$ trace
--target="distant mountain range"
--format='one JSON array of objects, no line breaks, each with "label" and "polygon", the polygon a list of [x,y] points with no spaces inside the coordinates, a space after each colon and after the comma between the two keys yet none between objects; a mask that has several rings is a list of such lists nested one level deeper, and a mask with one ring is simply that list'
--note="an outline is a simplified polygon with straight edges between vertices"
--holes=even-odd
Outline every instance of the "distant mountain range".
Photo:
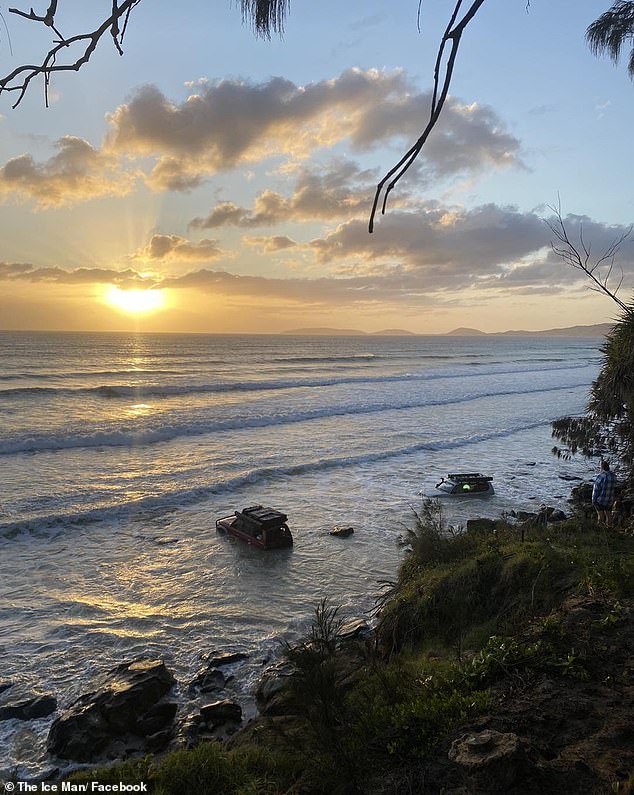
[{"label": "distant mountain range", "polygon": [[600,324],[549,329],[540,331],[512,330],[504,332],[487,333],[477,329],[461,327],[445,334],[433,335],[420,335],[403,329],[388,329],[375,332],[366,332],[354,329],[342,329],[325,327],[303,328],[280,332],[285,335],[308,336],[555,336],[578,337],[598,337],[605,336],[614,326],[610,323]]}]

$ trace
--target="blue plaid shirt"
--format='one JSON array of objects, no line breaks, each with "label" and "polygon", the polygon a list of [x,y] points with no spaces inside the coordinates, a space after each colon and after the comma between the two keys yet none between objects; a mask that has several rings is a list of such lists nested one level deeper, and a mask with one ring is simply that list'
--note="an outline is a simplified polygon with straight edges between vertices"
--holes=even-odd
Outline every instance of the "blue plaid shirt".
[{"label": "blue plaid shirt", "polygon": [[592,497],[592,503],[603,507],[607,507],[611,506],[614,500],[616,483],[616,478],[613,472],[607,470],[602,470],[597,476],[594,482]]}]

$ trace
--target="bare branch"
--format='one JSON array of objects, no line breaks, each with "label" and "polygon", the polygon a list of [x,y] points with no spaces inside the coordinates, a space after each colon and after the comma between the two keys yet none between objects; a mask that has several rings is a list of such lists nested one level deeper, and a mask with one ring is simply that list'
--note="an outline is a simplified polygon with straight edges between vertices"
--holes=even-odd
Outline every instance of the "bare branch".
[{"label": "bare branch", "polygon": [[[415,161],[438,120],[448,94],[460,41],[464,31],[484,2],[484,0],[473,0],[464,15],[456,23],[463,0],[456,0],[449,23],[441,40],[437,54],[434,77],[434,84],[429,121],[418,139],[399,161],[392,167],[378,184],[376,190],[369,221],[369,232],[372,233],[374,228],[374,220],[383,190],[385,188],[381,213],[385,214],[388,196],[395,186]],[[444,74],[441,81],[440,73],[445,49],[450,42],[451,48],[446,62]]]},{"label": "bare branch", "polygon": [[[58,37],[40,64],[25,64],[18,67],[0,80],[0,94],[4,92],[17,92],[18,96],[13,108],[20,104],[32,80],[41,75],[44,80],[46,105],[48,108],[48,91],[52,74],[65,71],[78,71],[89,59],[104,34],[109,30],[118,53],[123,54],[121,43],[127,24],[130,12],[142,0],[112,0],[111,15],[94,31],[65,38],[55,27],[55,15],[57,11],[57,0],[50,0],[49,6],[45,15],[36,15],[32,8],[28,13],[16,8],[10,8],[9,12],[25,18],[31,21],[40,22],[51,28]],[[57,62],[58,54],[64,49],[73,47],[73,44],[83,48],[81,55],[72,62]],[[120,19],[124,19],[123,32],[121,32],[119,24]]]},{"label": "bare branch", "polygon": [[615,262],[615,258],[621,246],[630,235],[634,227],[633,224],[613,240],[603,253],[592,261],[591,252],[591,245],[585,245],[583,226],[580,226],[578,244],[572,243],[567,228],[561,213],[560,203],[556,206],[548,205],[549,209],[553,212],[555,217],[545,221],[558,242],[551,242],[552,251],[568,265],[586,274],[591,282],[590,289],[608,296],[617,304],[624,313],[628,314],[632,313],[632,307],[620,299],[617,294],[623,282],[624,275],[622,268],[620,278],[615,288],[610,285]]}]

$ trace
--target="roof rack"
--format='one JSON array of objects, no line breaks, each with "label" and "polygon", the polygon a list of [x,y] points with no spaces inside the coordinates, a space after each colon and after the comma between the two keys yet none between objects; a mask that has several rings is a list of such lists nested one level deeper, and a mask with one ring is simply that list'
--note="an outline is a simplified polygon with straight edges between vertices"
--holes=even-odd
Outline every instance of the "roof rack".
[{"label": "roof rack", "polygon": [[490,476],[486,476],[480,473],[449,473],[448,478],[452,480],[456,480],[465,482],[470,481],[492,481],[494,477]]}]

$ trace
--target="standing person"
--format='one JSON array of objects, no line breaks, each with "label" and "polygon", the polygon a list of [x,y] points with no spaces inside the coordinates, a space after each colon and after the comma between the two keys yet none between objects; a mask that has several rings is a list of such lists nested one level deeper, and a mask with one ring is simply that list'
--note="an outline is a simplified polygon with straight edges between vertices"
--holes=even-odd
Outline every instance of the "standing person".
[{"label": "standing person", "polygon": [[600,472],[596,477],[594,483],[592,497],[592,503],[597,512],[597,517],[599,525],[611,526],[611,510],[615,495],[616,479],[614,473],[610,471],[609,463],[603,459],[600,466]]}]

